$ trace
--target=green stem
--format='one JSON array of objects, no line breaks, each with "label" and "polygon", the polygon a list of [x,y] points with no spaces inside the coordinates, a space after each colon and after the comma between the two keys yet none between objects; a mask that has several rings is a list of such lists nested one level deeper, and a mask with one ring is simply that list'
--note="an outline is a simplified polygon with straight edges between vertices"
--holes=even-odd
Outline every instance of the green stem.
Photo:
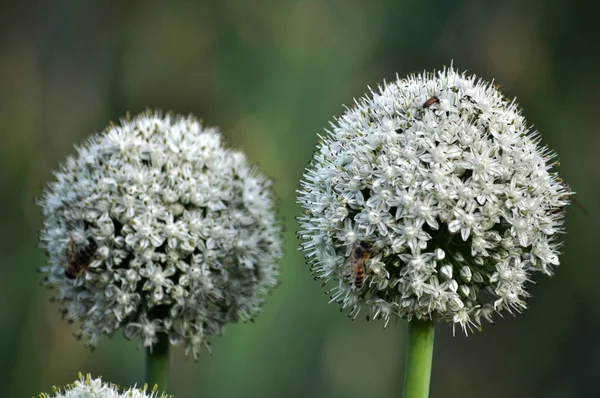
[{"label": "green stem", "polygon": [[408,340],[406,354],[406,360],[403,398],[428,398],[432,362],[434,339],[434,323],[431,321],[425,321],[414,319],[408,323]]},{"label": "green stem", "polygon": [[160,391],[167,391],[168,372],[169,354],[169,347],[170,347],[168,335],[164,333],[158,333],[158,342],[151,349],[146,347],[146,378],[145,380],[151,390],[157,384]]}]

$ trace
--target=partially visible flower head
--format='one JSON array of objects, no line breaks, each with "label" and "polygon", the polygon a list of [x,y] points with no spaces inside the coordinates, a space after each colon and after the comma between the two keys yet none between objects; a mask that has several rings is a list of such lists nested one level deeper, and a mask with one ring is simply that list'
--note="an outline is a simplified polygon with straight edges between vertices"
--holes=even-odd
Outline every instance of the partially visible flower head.
[{"label": "partially visible flower head", "polygon": [[554,152],[539,145],[539,135],[528,127],[516,104],[507,100],[492,85],[449,68],[438,73],[413,76],[387,84],[357,102],[332,124],[332,128],[322,139],[301,183],[297,199],[305,211],[299,219],[302,247],[317,278],[335,282],[331,299],[350,309],[353,318],[365,307],[374,318],[383,317],[387,323],[391,317],[444,320],[460,325],[465,331],[503,310],[521,312],[528,296],[525,285],[536,270],[550,275],[553,267],[559,264],[559,236],[570,191],[552,168],[556,164]]},{"label": "partially visible flower head", "polygon": [[42,246],[47,250],[49,264],[41,269],[45,284],[54,289],[55,297],[67,321],[81,321],[81,330],[76,334],[92,347],[96,345],[100,336],[123,328],[126,337],[135,339],[144,346],[151,347],[157,340],[157,333],[167,333],[172,344],[182,344],[197,357],[200,346],[208,347],[206,337],[221,334],[226,323],[251,320],[260,311],[265,295],[277,282],[277,261],[282,255],[281,225],[276,217],[270,181],[249,165],[243,153],[222,147],[220,134],[216,129],[204,127],[194,118],[146,112],[95,135],[61,166],[40,202],[45,218],[41,236]]},{"label": "partially visible flower head", "polygon": [[80,372],[79,379],[72,384],[68,385],[61,389],[54,387],[54,394],[50,395],[45,393],[39,395],[40,398],[168,398],[169,396],[164,393],[159,393],[156,386],[149,392],[146,385],[143,389],[139,389],[134,386],[120,393],[118,387],[112,384],[102,382],[101,378],[92,379],[89,373],[84,377]]}]

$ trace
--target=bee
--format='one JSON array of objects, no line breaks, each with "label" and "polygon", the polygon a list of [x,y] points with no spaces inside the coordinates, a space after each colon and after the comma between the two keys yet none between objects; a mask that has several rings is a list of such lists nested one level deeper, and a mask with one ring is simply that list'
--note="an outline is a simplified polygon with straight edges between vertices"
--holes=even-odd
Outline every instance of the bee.
[{"label": "bee", "polygon": [[422,108],[425,109],[436,103],[439,103],[440,101],[438,97],[436,96],[432,96],[423,103]]},{"label": "bee", "polygon": [[364,241],[354,247],[348,259],[346,265],[350,268],[354,286],[358,289],[362,288],[367,273],[366,266],[366,261],[373,257],[374,252],[372,244]]},{"label": "bee", "polygon": [[69,241],[67,249],[67,263],[65,271],[65,276],[70,279],[74,279],[86,269],[87,269],[90,264],[93,260],[98,247],[96,242],[92,240],[86,245],[78,249],[74,240],[71,234],[69,234]]}]

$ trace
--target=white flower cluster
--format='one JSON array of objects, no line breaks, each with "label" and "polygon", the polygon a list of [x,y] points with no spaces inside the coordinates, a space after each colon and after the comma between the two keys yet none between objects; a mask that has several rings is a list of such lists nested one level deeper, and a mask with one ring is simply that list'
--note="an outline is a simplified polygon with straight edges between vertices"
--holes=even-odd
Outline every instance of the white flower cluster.
[{"label": "white flower cluster", "polygon": [[91,375],[87,374],[84,378],[83,374],[79,374],[79,379],[72,384],[67,386],[63,389],[54,388],[54,394],[50,395],[45,393],[39,395],[40,398],[125,398],[165,398],[170,397],[163,393],[158,393],[155,387],[152,391],[148,391],[146,385],[142,390],[134,387],[128,389],[122,392],[114,385],[109,383],[103,383],[101,378],[92,379]]},{"label": "white flower cluster", "polygon": [[[385,84],[339,117],[322,139],[301,183],[297,199],[305,211],[299,219],[302,247],[317,278],[337,282],[332,291],[332,301],[351,309],[350,316],[355,317],[364,306],[374,318],[383,317],[387,323],[391,317],[444,320],[458,324],[467,332],[473,326],[480,327],[482,318],[491,321],[492,312],[519,311],[525,308],[525,285],[535,270],[551,275],[552,267],[559,264],[557,235],[562,231],[564,206],[568,205],[570,190],[551,168],[556,165],[554,153],[539,144],[538,134],[530,130],[514,102],[509,102],[492,85],[449,68],[438,73],[413,76]],[[364,266],[364,281],[356,282]]]},{"label": "white flower cluster", "polygon": [[143,346],[150,347],[156,342],[158,332],[167,334],[172,345],[182,344],[197,357],[200,346],[209,347],[205,336],[221,334],[225,323],[250,320],[260,311],[266,293],[277,284],[277,261],[282,255],[281,226],[275,214],[270,182],[248,163],[243,153],[223,148],[218,130],[204,127],[194,118],[148,112],[108,127],[105,132],[93,136],[79,149],[77,157],[69,157],[62,166],[40,202],[45,218],[41,236],[42,245],[47,251],[49,264],[41,269],[45,284],[54,289],[56,299],[67,321],[81,321],[81,328],[77,335],[93,348],[101,334],[110,334],[122,327],[126,337],[137,339]]}]

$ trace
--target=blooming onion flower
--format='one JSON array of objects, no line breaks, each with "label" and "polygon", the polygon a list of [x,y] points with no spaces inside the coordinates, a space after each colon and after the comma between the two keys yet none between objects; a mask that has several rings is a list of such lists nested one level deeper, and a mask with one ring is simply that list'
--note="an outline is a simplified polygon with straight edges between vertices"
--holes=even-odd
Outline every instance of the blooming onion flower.
[{"label": "blooming onion flower", "polygon": [[270,181],[249,165],[243,153],[222,147],[220,134],[216,129],[204,127],[194,118],[146,112],[95,135],[62,165],[40,201],[45,218],[41,236],[42,245],[47,251],[49,264],[41,268],[46,286],[54,288],[55,298],[67,320],[82,322],[77,336],[86,340],[88,346],[95,347],[101,334],[110,334],[122,327],[126,337],[138,340],[143,346],[152,347],[157,340],[157,333],[167,333],[172,345],[182,344],[197,357],[200,346],[209,347],[205,336],[221,334],[226,323],[251,320],[260,311],[265,295],[277,282],[276,262],[282,255],[281,226],[275,215]]},{"label": "blooming onion flower", "polygon": [[[323,137],[301,183],[297,198],[304,211],[299,218],[301,246],[317,278],[334,282],[331,300],[351,309],[350,316],[355,318],[363,307],[368,309],[373,318],[384,317],[386,325],[391,317],[444,320],[458,324],[467,332],[473,326],[480,327],[482,318],[491,321],[493,312],[521,312],[528,296],[525,285],[536,270],[549,275],[557,264],[560,244],[556,236],[562,231],[564,206],[568,205],[570,190],[552,169],[556,164],[554,152],[539,145],[539,135],[528,127],[516,104],[508,100],[492,85],[449,68],[435,74],[424,74],[386,83],[339,117]],[[365,270],[364,283],[355,280],[360,260]]]},{"label": "blooming onion flower", "polygon": [[79,379],[72,384],[66,386],[62,389],[54,388],[54,394],[50,395],[45,393],[39,395],[40,398],[126,398],[168,398],[166,394],[157,392],[155,387],[152,391],[148,391],[146,385],[142,390],[134,387],[128,389],[122,392],[113,384],[102,382],[101,378],[92,379],[89,373],[84,377],[80,372]]}]

